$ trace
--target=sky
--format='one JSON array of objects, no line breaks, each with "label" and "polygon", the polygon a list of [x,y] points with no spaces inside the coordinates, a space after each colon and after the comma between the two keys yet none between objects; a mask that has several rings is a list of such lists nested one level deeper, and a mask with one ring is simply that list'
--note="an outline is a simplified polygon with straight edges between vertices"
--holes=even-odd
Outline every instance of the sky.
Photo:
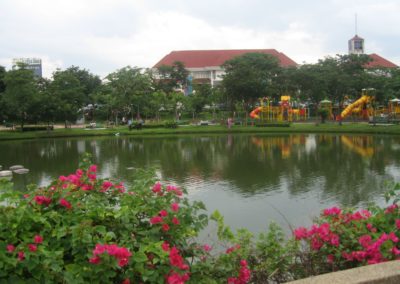
[{"label": "sky", "polygon": [[284,53],[298,63],[314,63],[327,56],[347,53],[347,41],[355,35],[355,14],[357,14],[357,34],[365,39],[365,52],[378,54],[400,66],[400,0],[228,0],[50,0],[0,0],[0,64],[10,70],[12,58],[27,57],[37,57],[42,59],[43,71],[44,76],[49,78],[57,68],[64,69],[74,65],[87,70],[102,77],[128,65],[146,68],[153,66],[167,54],[175,50],[220,49],[268,49],[272,48]]}]

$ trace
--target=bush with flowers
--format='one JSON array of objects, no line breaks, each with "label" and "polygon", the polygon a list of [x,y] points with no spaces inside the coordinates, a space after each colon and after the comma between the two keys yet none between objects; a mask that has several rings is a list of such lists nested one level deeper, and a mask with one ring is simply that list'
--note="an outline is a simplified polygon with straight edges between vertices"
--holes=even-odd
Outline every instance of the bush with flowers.
[{"label": "bush with flowers", "polygon": [[129,189],[119,182],[97,178],[97,169],[86,156],[76,173],[66,176],[61,176],[46,187],[31,186],[26,195],[14,190],[9,182],[0,179],[0,282],[13,283],[164,283],[172,284],[191,283],[223,283],[234,284],[257,283],[280,283],[317,274],[395,259],[400,257],[400,211],[397,205],[397,188],[389,193],[395,198],[392,205],[383,209],[375,206],[365,210],[351,211],[335,207],[324,210],[322,214],[310,228],[301,227],[294,230],[294,237],[288,239],[279,226],[271,224],[268,232],[255,238],[249,231],[242,229],[234,233],[224,223],[223,217],[216,210],[210,219],[216,222],[218,239],[222,242],[215,248],[195,241],[198,234],[210,221],[201,202],[190,203],[184,196],[186,191],[174,186],[166,186],[154,180],[154,173],[146,171],[138,171]]},{"label": "bush with flowers", "polygon": [[204,274],[200,268],[211,259],[210,246],[197,244],[195,238],[200,230],[208,224],[208,217],[205,213],[203,204],[199,202],[189,203],[188,199],[184,197],[185,191],[175,186],[164,186],[159,182],[155,182],[153,172],[139,171],[132,185],[128,190],[122,183],[97,178],[97,166],[91,165],[89,157],[85,157],[78,170],[73,175],[61,176],[47,187],[30,186],[26,195],[14,190],[9,182],[0,179],[0,281],[39,283],[164,283],[175,284],[188,282],[199,283],[208,279],[224,283],[237,277],[243,280],[239,283],[249,283],[250,276],[246,261],[238,258],[238,263],[216,275],[211,272]]}]

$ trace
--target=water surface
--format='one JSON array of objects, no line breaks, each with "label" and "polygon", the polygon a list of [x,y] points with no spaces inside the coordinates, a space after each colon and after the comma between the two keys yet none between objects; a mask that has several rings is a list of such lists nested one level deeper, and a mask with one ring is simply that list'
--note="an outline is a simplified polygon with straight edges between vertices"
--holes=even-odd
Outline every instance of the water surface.
[{"label": "water surface", "polygon": [[287,223],[297,225],[308,225],[321,209],[334,205],[359,207],[373,201],[383,204],[384,180],[400,180],[399,170],[400,164],[400,141],[399,137],[381,136],[330,135],[247,135],[181,136],[177,138],[127,138],[121,137],[37,140],[4,142],[0,142],[0,164],[5,169],[12,165],[21,164],[30,169],[30,174],[13,176],[16,189],[21,190],[28,184],[33,183],[41,185],[48,183],[53,178],[74,172],[77,167],[80,156],[85,152],[92,153],[94,162],[98,164],[101,176],[119,178],[129,183],[133,173],[132,167],[137,168],[155,167],[161,179],[187,187],[191,200],[202,200],[210,211],[217,209],[224,215],[227,223],[235,228],[245,227],[254,232],[263,231],[272,220],[287,227]]}]

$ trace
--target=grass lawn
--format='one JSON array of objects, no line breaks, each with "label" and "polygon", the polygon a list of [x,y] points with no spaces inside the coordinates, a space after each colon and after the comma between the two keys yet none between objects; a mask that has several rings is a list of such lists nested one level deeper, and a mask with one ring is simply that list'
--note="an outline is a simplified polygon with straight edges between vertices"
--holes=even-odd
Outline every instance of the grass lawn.
[{"label": "grass lawn", "polygon": [[400,125],[377,125],[375,126],[364,123],[343,123],[343,126],[336,123],[329,123],[316,125],[315,123],[294,123],[287,127],[272,127],[234,126],[230,129],[224,126],[180,126],[175,129],[159,128],[151,129],[133,130],[129,131],[127,126],[118,127],[106,129],[98,129],[89,130],[81,129],[56,129],[50,132],[44,131],[16,132],[8,130],[0,131],[0,140],[33,139],[50,138],[104,136],[113,136],[117,135],[124,136],[170,135],[189,134],[248,133],[338,133],[371,134],[379,134],[400,135]]}]

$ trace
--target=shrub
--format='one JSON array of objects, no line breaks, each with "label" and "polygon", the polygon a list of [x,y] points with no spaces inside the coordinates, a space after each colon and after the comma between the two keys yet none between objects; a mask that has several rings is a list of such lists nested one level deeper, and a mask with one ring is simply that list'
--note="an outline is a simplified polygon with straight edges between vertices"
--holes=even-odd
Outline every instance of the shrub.
[{"label": "shrub", "polygon": [[165,128],[169,128],[174,129],[178,127],[178,125],[176,121],[166,121],[165,124]]},{"label": "shrub", "polygon": [[219,243],[214,250],[210,245],[195,242],[196,235],[208,224],[208,217],[204,213],[204,205],[199,202],[190,203],[184,196],[186,191],[175,186],[162,184],[155,181],[153,171],[137,171],[132,186],[128,189],[120,182],[109,179],[98,179],[97,168],[86,157],[77,171],[67,176],[61,176],[46,187],[30,186],[27,194],[15,191],[10,183],[0,179],[0,271],[0,283],[160,283],[230,283],[234,284],[257,283],[280,283],[323,273],[396,259],[400,258],[400,211],[398,206],[400,186],[396,184],[388,193],[388,199],[393,198],[393,204],[384,209],[375,206],[357,211],[335,207],[326,209],[310,228],[300,227],[294,230],[294,238],[286,238],[281,228],[274,224],[270,225],[268,232],[255,238],[248,230],[241,229],[234,233],[224,223],[223,216],[216,210],[209,219],[216,222]]},{"label": "shrub", "polygon": [[97,168],[94,164],[80,167],[73,175],[61,176],[46,187],[30,187],[29,193],[21,197],[21,193],[14,191],[10,185],[3,180],[0,185],[2,189],[0,208],[2,218],[0,220],[0,279],[15,282],[27,281],[31,282],[104,283],[140,283],[178,283],[173,281],[177,280],[185,281],[189,279],[189,259],[195,257],[190,240],[207,224],[207,215],[197,213],[205,208],[198,201],[191,204],[182,195],[186,192],[174,186],[166,186],[154,182],[153,175],[146,172],[139,173],[131,189],[126,189],[122,183],[109,180],[98,179],[96,175]]}]

